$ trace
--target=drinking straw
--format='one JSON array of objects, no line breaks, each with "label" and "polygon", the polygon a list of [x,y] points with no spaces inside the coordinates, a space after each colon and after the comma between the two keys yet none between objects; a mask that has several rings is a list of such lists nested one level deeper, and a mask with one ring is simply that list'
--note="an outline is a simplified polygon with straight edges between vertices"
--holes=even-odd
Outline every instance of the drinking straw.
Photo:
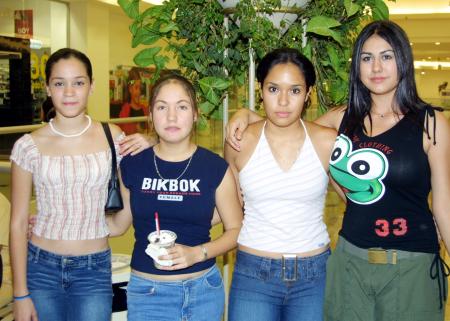
[{"label": "drinking straw", "polygon": [[156,227],[157,235],[160,236],[160,230],[159,219],[158,212],[155,212],[154,217],[155,215],[155,223]]}]

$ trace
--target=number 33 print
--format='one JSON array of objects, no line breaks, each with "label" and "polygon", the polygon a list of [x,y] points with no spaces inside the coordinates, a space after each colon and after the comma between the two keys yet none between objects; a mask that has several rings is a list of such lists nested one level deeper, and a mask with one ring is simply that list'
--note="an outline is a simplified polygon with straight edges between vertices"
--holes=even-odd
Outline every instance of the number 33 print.
[{"label": "number 33 print", "polygon": [[390,235],[391,233],[395,235],[396,236],[402,236],[406,234],[408,230],[407,222],[405,219],[401,218],[394,218],[391,225],[389,221],[388,221],[384,219],[380,219],[376,220],[375,225],[375,231],[378,236],[382,237],[386,237]]}]

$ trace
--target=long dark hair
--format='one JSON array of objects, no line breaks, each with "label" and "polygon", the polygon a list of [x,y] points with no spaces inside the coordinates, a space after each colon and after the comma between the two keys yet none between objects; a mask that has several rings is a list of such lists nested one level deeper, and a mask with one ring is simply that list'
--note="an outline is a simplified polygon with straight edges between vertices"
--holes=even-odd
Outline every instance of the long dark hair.
[{"label": "long dark hair", "polygon": [[351,136],[357,129],[361,129],[367,132],[364,123],[364,119],[367,115],[371,124],[370,108],[372,103],[370,93],[366,86],[362,82],[360,78],[360,65],[362,48],[365,43],[371,36],[376,34],[387,42],[393,49],[395,56],[398,74],[398,84],[395,93],[394,99],[401,113],[408,117],[417,118],[418,112],[428,106],[418,95],[414,73],[414,64],[412,51],[408,37],[402,28],[394,22],[385,20],[383,21],[374,21],[365,26],[358,36],[355,43],[352,56],[349,84],[349,99],[346,112],[344,127],[347,134]]}]

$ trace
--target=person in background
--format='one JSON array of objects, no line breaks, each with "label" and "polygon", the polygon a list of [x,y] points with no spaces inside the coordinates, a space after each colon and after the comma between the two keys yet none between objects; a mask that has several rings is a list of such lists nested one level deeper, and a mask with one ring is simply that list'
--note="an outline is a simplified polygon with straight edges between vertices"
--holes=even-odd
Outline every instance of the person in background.
[{"label": "person in background", "polygon": [[[390,21],[375,21],[365,26],[356,39],[351,64],[348,105],[331,110],[315,122],[339,131],[330,160],[330,174],[345,193],[347,206],[337,247],[328,262],[325,307],[325,321],[371,321],[397,320],[444,321],[444,308],[447,295],[447,279],[449,269],[439,254],[439,239],[436,229],[437,225],[445,247],[450,247],[450,124],[442,113],[422,100],[418,95],[415,81],[412,50],[407,35],[398,25]],[[242,110],[238,120],[231,121],[228,139],[235,148],[239,146],[240,132],[247,126],[248,114]],[[431,209],[427,200],[432,189]],[[249,118],[259,118],[253,115]]]},{"label": "person in background", "polygon": [[[135,117],[144,116],[148,115],[148,110],[146,106],[141,102],[141,89],[142,83],[141,76],[137,68],[133,67],[129,71],[127,83],[126,102],[122,106],[119,115],[120,118]],[[147,128],[141,128],[140,123],[128,123],[124,124],[119,124],[120,128],[128,135],[133,134],[139,132],[145,132]]]},{"label": "person in background", "polygon": [[[232,172],[227,163],[217,155],[193,143],[191,139],[192,131],[198,116],[198,112],[195,90],[191,83],[183,77],[175,74],[170,74],[160,78],[154,85],[150,101],[150,117],[160,141],[151,148],[146,149],[134,156],[128,156],[123,159],[120,166],[124,204],[124,210],[111,217],[107,217],[112,236],[124,233],[132,222],[135,230],[135,240],[131,263],[132,273],[127,288],[128,321],[152,320],[178,321],[186,319],[200,321],[220,321],[224,310],[224,287],[220,273],[215,265],[215,257],[235,248],[242,220],[242,213]],[[151,257],[146,252],[148,244],[148,235],[155,230],[154,215],[156,211],[159,215],[161,230],[170,230],[176,233],[177,237],[175,246],[169,249],[166,255]],[[219,217],[223,224],[224,232],[220,237],[212,241],[209,234],[211,224],[216,222]],[[173,262],[169,266],[155,267],[154,259]],[[213,214],[216,207],[219,216],[213,220]]]},{"label": "person in background", "polygon": [[[93,121],[86,113],[88,98],[93,90],[92,67],[88,57],[75,49],[63,48],[52,54],[46,64],[46,88],[55,109],[55,117],[39,129],[18,139],[14,145],[11,155],[11,229],[10,251],[13,274],[14,306],[15,321],[29,321],[80,320],[101,321],[110,320],[112,307],[111,252],[108,243],[108,230],[104,212],[111,169],[111,151],[102,126],[99,122]],[[27,240],[29,210],[33,181],[37,205],[37,217],[30,241]],[[124,135],[119,127],[111,125],[111,131],[118,152],[118,143]]]},{"label": "person in background", "polygon": [[312,63],[296,49],[283,48],[272,51],[263,57],[256,70],[257,78],[261,88],[263,104],[267,119],[252,123],[242,137],[240,153],[225,145],[225,158],[229,162],[242,191],[245,216],[242,229],[238,241],[239,245],[230,292],[228,317],[230,321],[321,321],[324,295],[326,262],[330,253],[329,238],[323,218],[324,202],[328,184],[328,162],[336,136],[336,131],[302,120],[301,116],[307,106],[315,79],[315,72]]}]

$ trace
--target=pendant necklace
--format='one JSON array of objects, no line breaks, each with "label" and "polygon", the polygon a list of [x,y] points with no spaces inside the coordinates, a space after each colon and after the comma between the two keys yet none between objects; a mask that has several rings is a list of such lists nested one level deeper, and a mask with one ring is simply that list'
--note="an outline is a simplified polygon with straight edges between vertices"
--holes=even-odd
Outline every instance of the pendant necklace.
[{"label": "pendant necklace", "polygon": [[[160,178],[164,180],[169,180],[165,178],[161,175],[161,174],[158,167],[156,159],[156,154],[154,150],[153,149],[154,154],[153,159],[156,172]],[[185,173],[189,167],[192,159],[195,152],[195,150],[190,157],[186,166],[179,176],[176,178],[174,179],[176,180],[180,179]]]},{"label": "pendant necklace", "polygon": [[377,113],[373,111],[370,111],[370,113],[376,116],[380,116],[378,117],[383,118],[387,115],[393,114],[394,112],[392,111],[384,113]]},{"label": "pendant necklace", "polygon": [[84,116],[88,119],[88,123],[87,126],[78,133],[72,134],[65,134],[57,130],[52,123],[54,118],[50,119],[49,124],[51,131],[56,134],[63,137],[69,138],[78,137],[85,133],[90,127],[92,123],[90,116],[86,115]]}]

